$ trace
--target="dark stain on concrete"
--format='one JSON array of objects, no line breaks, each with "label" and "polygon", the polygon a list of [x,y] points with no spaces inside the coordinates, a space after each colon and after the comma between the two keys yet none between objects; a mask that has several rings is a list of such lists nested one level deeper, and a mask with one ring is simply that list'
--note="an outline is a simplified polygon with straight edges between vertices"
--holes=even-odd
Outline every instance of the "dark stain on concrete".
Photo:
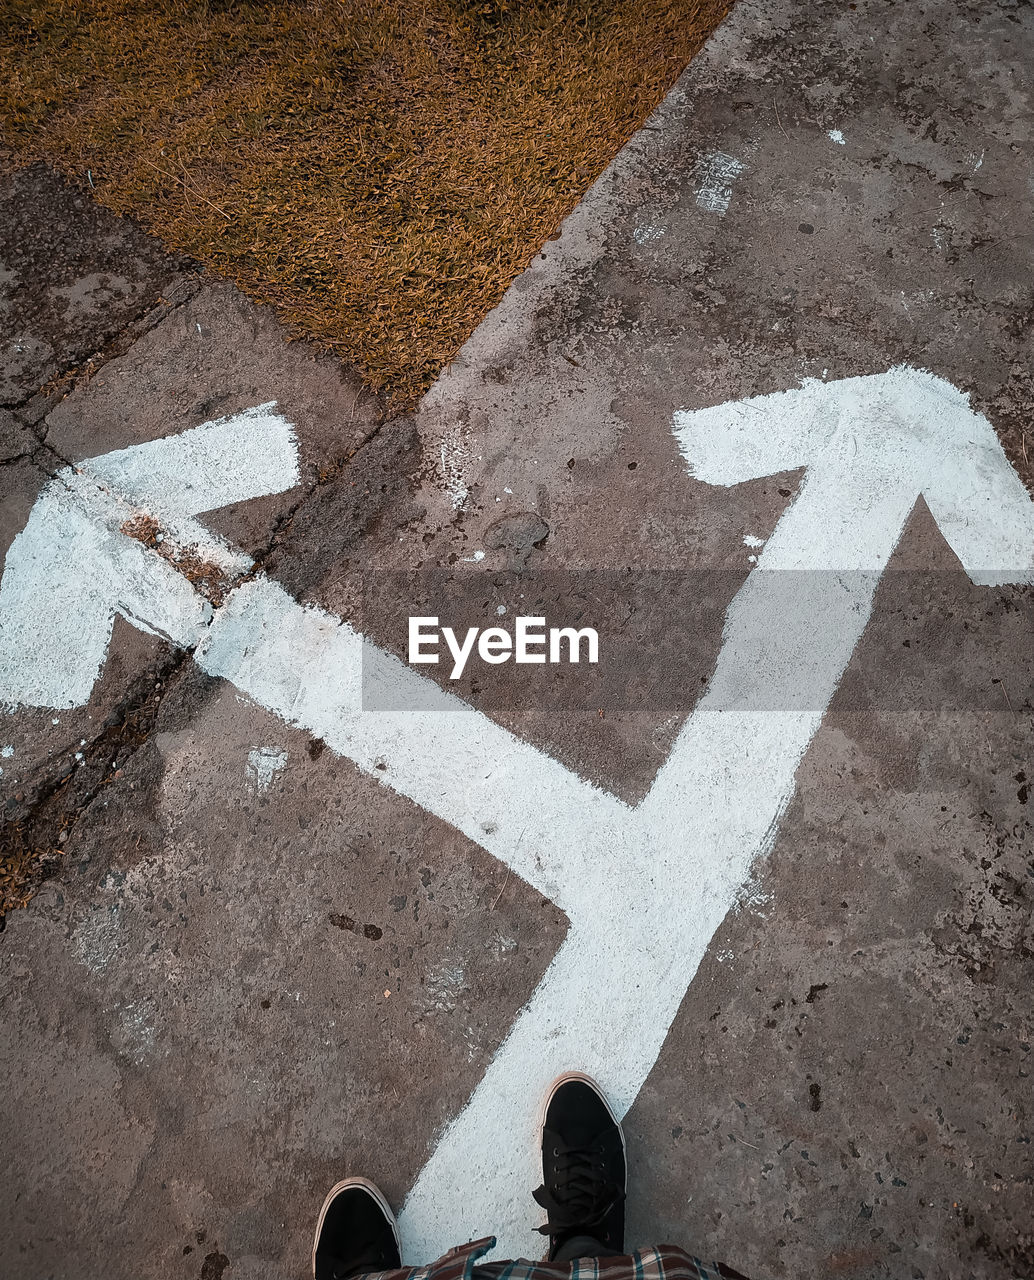
[{"label": "dark stain on concrete", "polygon": [[227,1256],[216,1249],[206,1255],[199,1276],[201,1280],[222,1280],[223,1275],[230,1264],[230,1260]]},{"label": "dark stain on concrete", "polygon": [[371,941],[380,941],[383,936],[383,929],[373,924],[361,924],[350,916],[339,913],[330,913],[328,917],[329,922],[337,928],[350,931]]}]

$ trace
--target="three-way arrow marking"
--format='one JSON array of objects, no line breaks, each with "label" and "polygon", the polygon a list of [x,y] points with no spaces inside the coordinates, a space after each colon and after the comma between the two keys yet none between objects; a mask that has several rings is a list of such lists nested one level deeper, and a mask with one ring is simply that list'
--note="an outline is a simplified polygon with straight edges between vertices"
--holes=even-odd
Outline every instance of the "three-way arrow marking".
[{"label": "three-way arrow marking", "polygon": [[[527,1189],[535,1180],[534,1099],[558,1071],[578,1067],[598,1076],[622,1112],[636,1099],[711,938],[758,860],[771,847],[799,765],[868,620],[877,583],[920,494],[974,582],[1034,582],[1034,507],[987,422],[952,385],[927,373],[898,366],[882,375],[845,379],[676,415],[672,428],[692,475],[724,486],[802,466],[806,476],[729,610],[714,674],[643,802],[634,809],[581,778],[373,646],[339,618],[297,602],[263,574],[250,574],[214,609],[180,580],[168,560],[118,534],[126,510],[162,512],[185,545],[204,546],[232,578],[247,564],[189,520],[199,511],[296,482],[293,434],[270,408],[87,463],[49,486],[11,550],[0,589],[0,702],[67,707],[87,700],[117,611],[193,650],[197,663],[469,836],[568,912],[571,930],[465,1108],[446,1130],[411,1192],[401,1220],[407,1252],[427,1259],[447,1245],[493,1229],[510,1257],[536,1247],[527,1227]],[[361,695],[364,660],[397,704],[425,710],[364,712]],[[188,440],[212,445],[213,467],[190,478],[162,473],[168,457],[187,468]],[[46,636],[39,608],[64,618],[58,635]],[[218,459],[233,459],[229,482]]]}]

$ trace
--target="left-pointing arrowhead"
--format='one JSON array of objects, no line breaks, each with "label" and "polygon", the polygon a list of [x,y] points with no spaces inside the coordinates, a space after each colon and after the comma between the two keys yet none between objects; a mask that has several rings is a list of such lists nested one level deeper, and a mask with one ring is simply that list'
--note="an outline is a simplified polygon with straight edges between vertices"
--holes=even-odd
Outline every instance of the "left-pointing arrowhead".
[{"label": "left-pointing arrowhead", "polygon": [[193,648],[203,636],[212,612],[210,604],[170,562],[121,531],[126,522],[144,516],[153,518],[176,545],[190,548],[231,577],[249,569],[251,561],[192,520],[195,514],[249,498],[280,492],[298,483],[297,448],[292,425],[269,404],[174,436],[123,449],[63,470],[43,489],[25,528],[11,544],[0,586],[0,704],[63,708],[86,704],[106,656],[115,613],[120,613],[142,630],[162,635],[178,646]]}]

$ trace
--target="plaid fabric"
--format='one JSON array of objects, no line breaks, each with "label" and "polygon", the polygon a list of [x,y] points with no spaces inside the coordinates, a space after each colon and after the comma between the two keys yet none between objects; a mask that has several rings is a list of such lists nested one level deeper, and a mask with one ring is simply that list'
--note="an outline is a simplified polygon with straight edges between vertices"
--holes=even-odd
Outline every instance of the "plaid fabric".
[{"label": "plaid fabric", "polygon": [[367,1275],[363,1280],[748,1280],[739,1273],[719,1263],[701,1261],[674,1245],[658,1245],[618,1257],[577,1259],[567,1262],[530,1261],[521,1259],[480,1264],[476,1261],[496,1246],[495,1237],[488,1237],[453,1248],[429,1266],[405,1268]]}]

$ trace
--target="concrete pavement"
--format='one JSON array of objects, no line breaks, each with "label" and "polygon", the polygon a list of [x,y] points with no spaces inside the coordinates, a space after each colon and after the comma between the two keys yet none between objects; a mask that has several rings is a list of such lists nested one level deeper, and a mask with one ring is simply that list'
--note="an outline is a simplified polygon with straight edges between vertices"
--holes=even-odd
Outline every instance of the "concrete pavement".
[{"label": "concrete pavement", "polygon": [[[3,549],[8,556],[46,482],[64,468],[274,402],[297,436],[298,484],[203,515],[204,525],[255,560],[252,577],[217,594],[198,659],[117,617],[100,678],[85,706],[20,708],[3,717],[6,816],[32,840],[64,850],[45,886],[0,937],[6,1141],[5,1232],[17,1277],[300,1275],[324,1188],[350,1170],[373,1176],[406,1212],[407,1239],[428,1247],[470,1209],[487,1212],[508,1136],[492,1129],[540,1066],[514,1052],[534,1016],[559,1043],[594,1004],[582,1050],[629,1105],[629,1239],[672,1238],[757,1276],[1021,1277],[1034,1271],[1029,1115],[1031,1018],[1031,624],[1029,506],[1031,113],[1022,73],[1034,42],[1029,11],[1012,5],[742,4],[442,378],[413,422],[387,422],[341,366],[286,341],[270,316],[35,171],[14,179],[14,208],[54,208],[56,223],[39,249],[20,231],[5,245],[18,346],[9,363]],[[354,716],[336,682],[340,617],[404,660],[406,596],[443,590],[396,573],[434,568],[473,582],[456,614],[510,619],[524,597],[577,606],[607,642],[643,616],[642,640],[568,696],[484,665],[460,691],[468,710]],[[221,644],[263,581],[284,589],[276,618],[324,627],[316,639]],[[555,975],[596,920],[630,932],[575,1002]],[[884,504],[906,468],[892,441],[929,446],[896,534]],[[905,364],[941,381],[873,383],[854,418],[841,389]],[[749,612],[768,564],[802,575],[763,615]],[[848,634],[833,611],[847,601],[860,631],[841,662],[801,645]],[[765,692],[807,669],[831,685],[794,706]],[[692,415],[803,386],[818,398]],[[536,1222],[530,1198],[496,1207],[507,1232]],[[744,688],[755,698],[727,743],[715,735]],[[980,483],[951,490],[948,440]],[[827,453],[798,449],[830,420]],[[481,1160],[463,1205],[450,1186]],[[363,595],[389,583],[380,612]],[[738,640],[734,620],[766,620]]]}]

